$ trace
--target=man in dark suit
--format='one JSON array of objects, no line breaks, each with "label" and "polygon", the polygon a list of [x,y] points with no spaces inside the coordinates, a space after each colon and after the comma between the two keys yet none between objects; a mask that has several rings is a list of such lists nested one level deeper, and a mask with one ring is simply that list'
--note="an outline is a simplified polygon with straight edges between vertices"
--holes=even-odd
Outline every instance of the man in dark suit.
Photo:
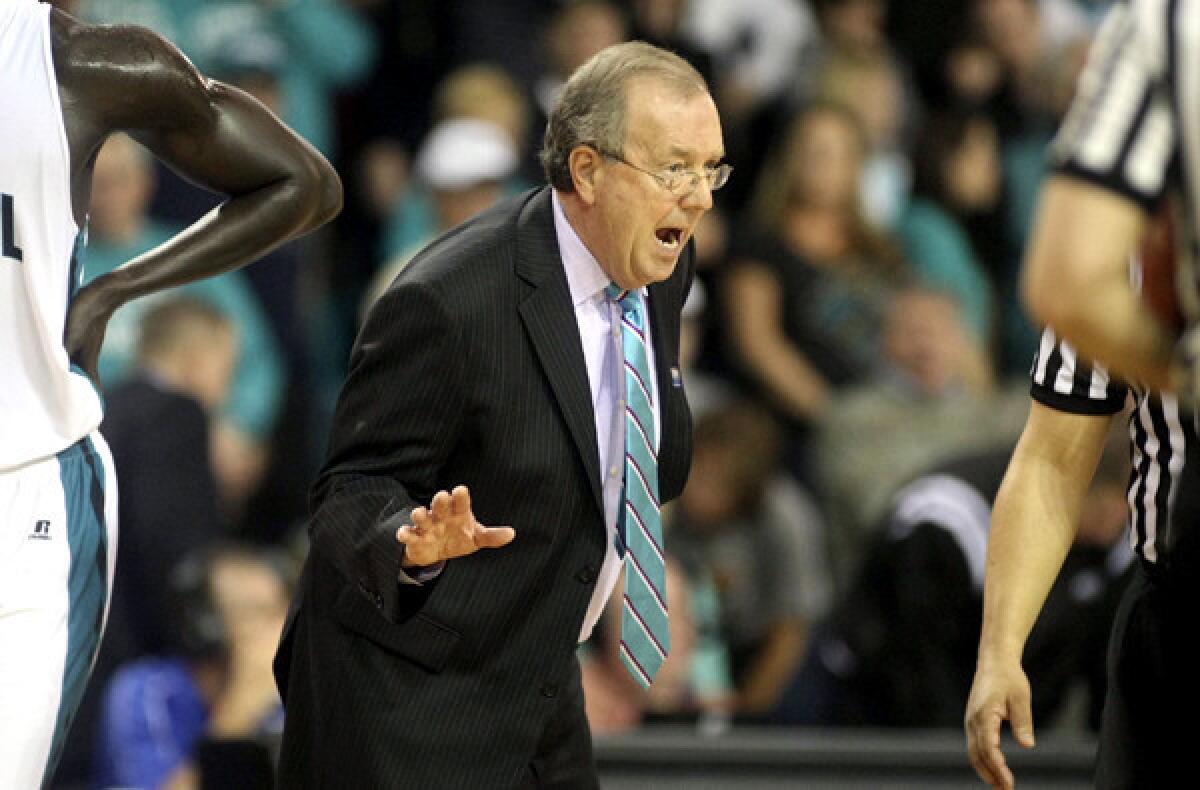
[{"label": "man in dark suit", "polygon": [[281,787],[594,788],[597,784],[575,653],[626,566],[626,665],[645,686],[666,653],[658,505],[681,491],[690,461],[690,417],[677,370],[680,311],[693,275],[692,231],[727,176],[719,119],[704,82],[684,60],[649,45],[632,42],[603,51],[573,74],[548,125],[543,158],[550,186],[515,198],[449,232],[419,254],[374,306],[357,341],[336,415],[329,459],[314,489],[311,552],[275,665],[288,712],[279,771]]}]

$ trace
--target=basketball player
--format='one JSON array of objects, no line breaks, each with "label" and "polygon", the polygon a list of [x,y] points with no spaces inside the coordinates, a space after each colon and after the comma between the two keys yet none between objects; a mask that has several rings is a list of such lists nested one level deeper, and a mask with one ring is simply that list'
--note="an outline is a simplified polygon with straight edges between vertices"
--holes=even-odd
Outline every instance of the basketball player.
[{"label": "basketball player", "polygon": [[[122,303],[151,292],[233,269],[333,217],[340,205],[340,183],[328,163],[246,94],[203,78],[173,46],[141,28],[88,26],[33,0],[0,0],[0,371],[0,719],[0,788],[26,790],[48,784],[92,663],[104,623],[115,558],[116,503],[111,458],[97,430],[102,403],[94,387],[97,357],[108,318]],[[75,249],[86,223],[92,161],[108,134],[123,129],[183,175],[230,198],[176,238],[81,289]]]}]

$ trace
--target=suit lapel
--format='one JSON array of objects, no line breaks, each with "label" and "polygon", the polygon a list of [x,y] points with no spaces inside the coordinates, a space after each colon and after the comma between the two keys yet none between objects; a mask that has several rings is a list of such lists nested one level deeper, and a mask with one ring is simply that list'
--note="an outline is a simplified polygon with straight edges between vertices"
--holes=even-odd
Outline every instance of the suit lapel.
[{"label": "suit lapel", "polygon": [[585,468],[590,488],[600,514],[604,513],[601,485],[594,412],[585,360],[579,335],[579,330],[559,252],[554,226],[549,188],[545,188],[528,202],[518,218],[518,249],[517,274],[532,287],[519,306],[520,315]]},{"label": "suit lapel", "polygon": [[672,379],[670,372],[674,356],[673,349],[677,348],[677,341],[675,337],[678,331],[677,323],[669,320],[667,313],[668,296],[665,292],[668,286],[666,282],[648,286],[648,299],[656,368],[657,385],[660,395],[661,411],[659,416],[662,427],[663,435],[660,445],[665,442],[666,429],[669,424],[668,417]]},{"label": "suit lapel", "polygon": [[690,433],[691,422],[677,368],[680,328],[680,309],[686,284],[690,281],[694,258],[694,247],[690,243],[684,251],[673,275],[665,281],[649,286],[648,291],[649,312],[653,335],[656,371],[661,407],[660,417],[662,429],[659,451],[659,474],[660,492],[665,500],[672,499],[679,494],[690,466],[691,448]]},{"label": "suit lapel", "polygon": [[679,329],[678,313],[672,316],[671,306],[675,301],[670,293],[675,277],[661,283],[653,284],[648,287],[648,302],[654,350],[657,383],[660,405],[659,415],[661,430],[659,446],[660,470],[660,484],[664,475],[669,475],[673,471],[662,466],[672,462],[677,438],[675,434],[674,410],[673,405],[674,384],[672,372],[675,363]]}]

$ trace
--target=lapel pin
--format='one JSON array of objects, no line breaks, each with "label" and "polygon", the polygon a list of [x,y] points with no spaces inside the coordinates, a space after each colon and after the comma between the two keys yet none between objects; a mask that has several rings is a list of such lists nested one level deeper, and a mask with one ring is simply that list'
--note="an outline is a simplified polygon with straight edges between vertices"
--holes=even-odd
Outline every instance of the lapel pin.
[{"label": "lapel pin", "polygon": [[682,388],[682,377],[679,368],[672,366],[670,371],[673,388]]}]

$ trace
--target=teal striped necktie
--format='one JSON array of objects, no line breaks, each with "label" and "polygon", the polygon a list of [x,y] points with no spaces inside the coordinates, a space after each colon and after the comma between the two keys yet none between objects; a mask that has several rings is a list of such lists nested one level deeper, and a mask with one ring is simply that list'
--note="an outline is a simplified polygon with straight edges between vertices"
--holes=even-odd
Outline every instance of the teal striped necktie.
[{"label": "teal striped necktie", "polygon": [[620,651],[622,660],[632,677],[644,688],[648,688],[669,652],[669,641],[663,534],[659,498],[657,453],[654,440],[654,406],[646,341],[646,317],[644,303],[636,291],[625,291],[611,283],[606,292],[621,308],[624,396],[620,403],[624,419],[624,468],[621,503],[617,521],[619,549],[624,549],[624,591]]}]

